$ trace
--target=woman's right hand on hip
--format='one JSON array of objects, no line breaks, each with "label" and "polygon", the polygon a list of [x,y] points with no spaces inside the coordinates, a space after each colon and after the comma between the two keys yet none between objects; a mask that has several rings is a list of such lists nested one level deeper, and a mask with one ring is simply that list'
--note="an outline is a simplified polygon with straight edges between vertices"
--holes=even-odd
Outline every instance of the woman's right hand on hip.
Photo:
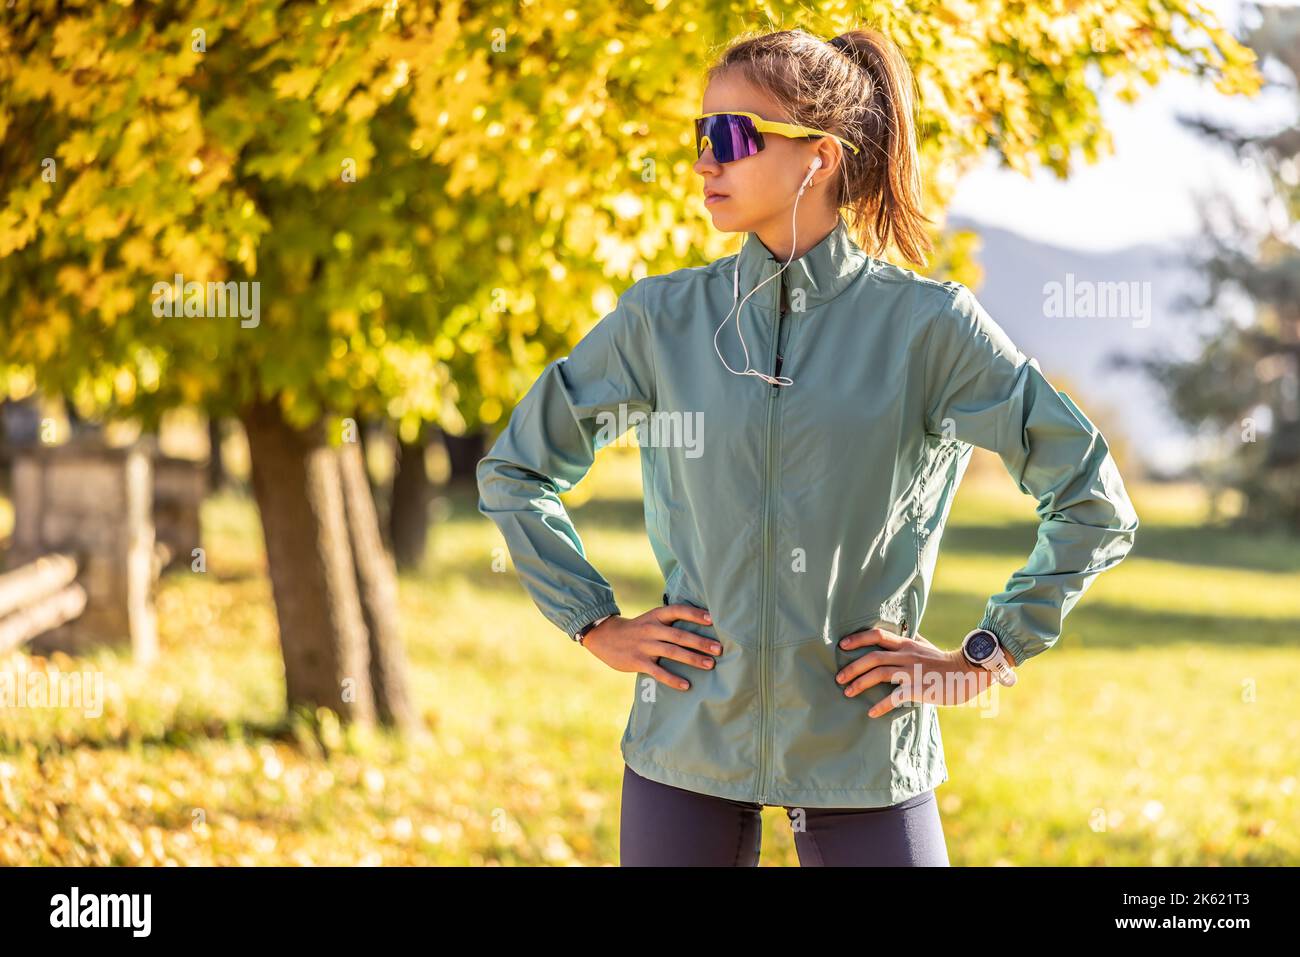
[{"label": "woman's right hand on hip", "polygon": [[616,671],[644,673],[669,686],[681,690],[689,690],[690,683],[659,665],[658,659],[667,658],[707,670],[714,666],[714,657],[723,651],[718,639],[671,626],[671,621],[688,620],[704,626],[712,626],[712,619],[707,610],[690,605],[677,604],[658,606],[632,619],[613,614],[587,633],[581,644]]}]

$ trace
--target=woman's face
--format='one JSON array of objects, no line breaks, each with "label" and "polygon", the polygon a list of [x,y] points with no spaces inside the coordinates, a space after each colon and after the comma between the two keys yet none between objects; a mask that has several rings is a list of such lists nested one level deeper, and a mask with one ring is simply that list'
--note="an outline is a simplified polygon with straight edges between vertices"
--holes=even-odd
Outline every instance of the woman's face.
[{"label": "woman's face", "polygon": [[[764,148],[754,155],[723,164],[717,163],[711,147],[706,147],[693,166],[703,179],[703,191],[721,193],[717,199],[702,198],[716,228],[725,232],[766,231],[783,223],[788,231],[792,205],[814,156],[818,154],[818,140],[800,140],[764,132]],[[790,122],[778,105],[767,95],[744,79],[737,70],[728,70],[711,80],[705,93],[701,112],[747,111],[769,120]],[[826,168],[827,157],[823,156],[824,167],[818,170],[814,182],[819,183],[832,172]],[[800,216],[812,193],[811,184],[801,199]]]}]

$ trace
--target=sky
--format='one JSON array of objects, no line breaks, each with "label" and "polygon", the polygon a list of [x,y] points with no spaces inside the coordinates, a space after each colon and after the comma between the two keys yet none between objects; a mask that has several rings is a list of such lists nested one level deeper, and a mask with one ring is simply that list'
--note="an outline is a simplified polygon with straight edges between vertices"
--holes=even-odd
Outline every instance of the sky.
[{"label": "sky", "polygon": [[[1114,139],[1115,153],[1090,166],[1078,155],[1076,170],[1065,183],[1048,171],[1036,169],[1032,180],[1012,170],[999,170],[993,157],[961,181],[949,211],[1015,231],[1021,235],[1065,246],[1100,251],[1146,242],[1171,245],[1200,231],[1193,196],[1217,188],[1226,190],[1249,220],[1264,216],[1261,179],[1222,148],[1183,128],[1175,119],[1178,112],[1206,115],[1241,126],[1271,129],[1295,117],[1294,94],[1262,94],[1255,99],[1222,96],[1210,85],[1181,74],[1171,74],[1132,105],[1108,98],[1101,110]],[[1243,5],[1236,0],[1204,0],[1233,35],[1242,35],[1237,26]],[[1276,5],[1295,6],[1300,0],[1287,0]]]}]

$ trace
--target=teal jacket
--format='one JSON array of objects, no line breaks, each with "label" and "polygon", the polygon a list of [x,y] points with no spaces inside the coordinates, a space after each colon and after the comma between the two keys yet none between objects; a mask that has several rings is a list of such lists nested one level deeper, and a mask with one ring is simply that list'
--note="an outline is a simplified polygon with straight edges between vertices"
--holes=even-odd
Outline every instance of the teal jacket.
[{"label": "teal jacket", "polygon": [[[682,692],[640,675],[621,745],[623,759],[638,774],[672,786],[759,804],[813,807],[873,807],[894,804],[948,780],[936,704],[910,702],[874,719],[865,712],[894,688],[885,682],[847,699],[834,675],[870,647],[843,651],[838,639],[876,625],[908,637],[922,628],[945,520],[975,445],[996,452],[1022,491],[1037,499],[1038,536],[1026,562],[971,623],[993,631],[1018,665],[1054,646],[1067,613],[1099,573],[1119,563],[1133,546],[1138,520],[1103,435],[1066,394],[1054,388],[961,282],[935,280],[865,254],[840,218],[833,231],[748,300],[740,320],[751,366],[774,376],[779,344],[784,387],[727,371],[715,349],[715,331],[732,308],[734,256],[636,281],[569,354],[545,366],[478,467],[479,510],[498,525],[522,583],[544,616],[566,635],[619,609],[608,581],[592,566],[560,497],[587,474],[597,450],[634,426],[641,449],[646,529],[664,581],[664,602],[708,608],[713,625],[678,620],[673,626],[716,638],[724,649],[708,671],[663,658],[659,664],[691,682]],[[783,265],[751,232],[738,255],[741,298]],[[717,336],[717,348],[737,372],[747,367],[733,316]],[[779,285],[785,281],[790,309],[782,314]],[[940,646],[953,647],[965,634],[941,636]]]}]

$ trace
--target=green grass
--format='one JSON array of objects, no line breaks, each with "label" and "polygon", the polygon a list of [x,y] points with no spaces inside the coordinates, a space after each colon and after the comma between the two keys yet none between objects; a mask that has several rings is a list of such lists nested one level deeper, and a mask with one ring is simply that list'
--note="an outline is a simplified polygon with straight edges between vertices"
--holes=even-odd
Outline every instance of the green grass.
[{"label": "green grass", "polygon": [[[424,569],[401,580],[401,609],[414,693],[433,734],[418,746],[324,725],[319,743],[303,724],[281,722],[282,675],[257,516],[249,501],[225,494],[204,506],[208,573],[168,575],[157,589],[162,659],[146,670],[114,651],[75,661],[57,655],[44,665],[102,670],[108,698],[100,718],[67,709],[0,709],[0,864],[108,863],[251,863],[616,864],[622,738],[634,676],[612,672],[542,619],[511,570],[493,570],[502,541],[467,489],[443,497]],[[940,712],[951,779],[938,792],[953,865],[1296,864],[1300,859],[1294,814],[1300,734],[1297,708],[1300,541],[1204,529],[1200,497],[1188,489],[1137,488],[1131,489],[1143,522],[1136,549],[1120,567],[1101,576],[1072,612],[1057,647],[1025,664],[1016,687],[1002,690],[996,717],[973,707]],[[1034,503],[996,472],[968,478],[955,505],[922,633],[941,647],[953,647],[1034,545]],[[611,580],[626,615],[657,605],[661,583],[644,534],[636,453],[607,450],[569,503],[592,561]],[[797,865],[783,810],[764,811],[763,865]],[[10,665],[44,663],[15,655]]]}]

